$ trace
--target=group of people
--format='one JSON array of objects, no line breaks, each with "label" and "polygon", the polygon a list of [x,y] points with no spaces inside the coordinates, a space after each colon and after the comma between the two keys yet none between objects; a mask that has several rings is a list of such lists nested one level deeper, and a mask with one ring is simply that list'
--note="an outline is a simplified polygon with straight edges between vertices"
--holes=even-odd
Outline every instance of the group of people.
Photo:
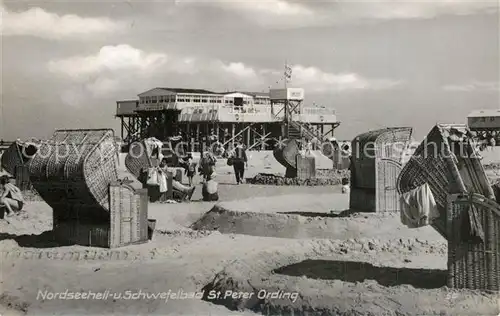
[{"label": "group of people", "polygon": [[[189,187],[184,186],[180,183],[174,184],[174,189],[176,184],[182,192],[189,192],[191,197],[193,188],[193,179],[197,170],[202,179],[202,195],[204,201],[216,201],[219,199],[218,192],[218,184],[215,180],[216,176],[216,172],[215,168],[217,161],[217,159],[213,153],[208,151],[206,152],[201,152],[199,164],[197,169],[197,164],[193,162],[193,158],[191,154],[188,154],[187,157],[181,160],[180,164],[185,170],[185,174],[188,178],[189,182]],[[229,153],[228,164],[233,166],[237,184],[243,183],[245,170],[248,166],[248,160],[245,147],[239,139],[235,148]]]},{"label": "group of people", "polygon": [[178,165],[179,166],[184,169],[184,173],[188,180],[189,185],[185,185],[179,181],[177,181],[175,175],[177,170],[169,166],[167,157],[162,159],[157,167],[150,168],[148,172],[147,180],[146,180],[149,185],[156,185],[160,187],[160,193],[163,193],[167,191],[167,179],[171,181],[174,191],[174,195],[179,196],[183,200],[190,200],[196,188],[193,180],[197,170],[203,180],[202,183],[202,190],[203,200],[208,201],[214,201],[218,200],[217,185],[215,181],[215,167],[217,160],[215,156],[209,152],[201,153],[200,160],[198,164],[194,162],[192,154],[188,154],[184,157],[180,158]]},{"label": "group of people", "polygon": [[[204,201],[216,201],[219,199],[218,192],[218,185],[215,179],[216,175],[215,168],[217,160],[213,153],[209,152],[201,153],[199,164],[194,163],[191,153],[184,157],[180,163],[184,170],[190,185],[185,185],[178,181],[172,178],[172,183],[173,189],[183,194],[183,199],[191,199],[196,187],[194,186],[193,179],[197,170],[203,180],[202,194]],[[20,189],[11,182],[9,177],[5,175],[0,177],[0,210],[8,217],[12,216],[19,212],[23,209],[24,203],[23,195]],[[233,166],[237,184],[243,183],[244,177],[245,167],[248,167],[248,160],[245,148],[241,141],[237,141],[237,146],[229,153],[228,164]],[[168,166],[167,159],[163,157],[157,170],[164,180],[157,180],[165,190],[167,184],[164,182],[167,176],[173,176],[175,173],[173,169]]]}]

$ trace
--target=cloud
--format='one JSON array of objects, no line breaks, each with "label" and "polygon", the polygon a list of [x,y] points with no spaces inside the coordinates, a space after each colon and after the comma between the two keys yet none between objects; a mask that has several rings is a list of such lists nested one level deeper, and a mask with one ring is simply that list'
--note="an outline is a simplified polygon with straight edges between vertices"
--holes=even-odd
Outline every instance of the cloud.
[{"label": "cloud", "polygon": [[341,24],[362,23],[380,20],[409,19],[427,19],[442,15],[467,15],[485,12],[498,12],[499,5],[497,0],[484,0],[478,1],[456,0],[370,0],[359,1],[341,0],[330,0],[318,2],[304,2],[298,3],[281,0],[257,0],[253,1],[239,0],[227,1],[211,0],[203,1],[184,1],[184,3],[192,5],[206,5],[237,13],[251,22],[270,27],[289,27],[320,26]]},{"label": "cloud", "polygon": [[[354,73],[338,73],[338,74],[326,72],[316,67],[308,67],[301,65],[292,66],[292,79],[290,84],[297,87],[301,87],[311,92],[323,92],[334,91],[338,92],[360,90],[381,90],[394,88],[402,84],[402,82],[393,80],[383,79],[368,79]],[[257,88],[266,88],[270,85],[276,84],[281,85],[283,73],[284,70],[263,68],[265,69],[254,68],[241,62],[233,62],[225,63],[221,61],[217,61],[211,70],[219,76],[229,76],[234,79],[240,81],[240,86],[251,86]]]},{"label": "cloud", "polygon": [[86,17],[81,17],[73,14],[61,15],[49,12],[37,7],[21,12],[11,12],[6,9],[2,2],[0,2],[0,13],[1,15],[0,28],[2,36],[31,36],[54,40],[73,38],[83,38],[98,34],[109,34],[123,29],[123,24],[103,17],[96,18]]},{"label": "cloud", "polygon": [[186,57],[182,58],[171,58],[168,65],[171,71],[181,74],[188,74],[192,75],[197,73],[199,68],[198,62],[195,58],[191,57]]},{"label": "cloud", "polygon": [[431,1],[425,0],[365,0],[361,2],[349,3],[345,0],[337,2],[342,4],[346,14],[352,18],[394,19],[426,19],[435,17],[441,15],[467,15],[480,13],[498,9],[498,4],[497,0],[484,0],[478,1],[456,0],[435,0]]},{"label": "cloud", "polygon": [[496,91],[500,91],[500,83],[498,82],[480,82],[476,81],[471,83],[463,84],[459,84],[447,85],[443,86],[443,90],[447,91],[458,92],[481,92]]},{"label": "cloud", "polygon": [[51,72],[63,74],[75,78],[92,75],[99,75],[106,72],[127,71],[135,71],[144,73],[162,65],[167,61],[167,55],[162,53],[147,53],[142,50],[123,44],[115,46],[103,46],[97,54],[89,56],[77,56],[61,60],[50,61],[47,66]]},{"label": "cloud", "polygon": [[[403,84],[399,81],[384,79],[367,79],[360,75],[353,73],[329,73],[315,67],[308,67],[300,65],[292,66],[292,79],[290,85],[304,88],[310,92],[327,92],[332,91],[339,92],[343,92],[359,90],[380,90],[391,89]],[[240,86],[249,86],[257,88],[267,88],[270,83],[276,83],[280,86],[283,70],[275,69],[262,69],[254,68],[241,62],[235,62],[225,63],[219,60],[215,65],[220,68],[213,68],[212,71],[217,73],[218,76],[229,76],[234,79],[239,81]]]},{"label": "cloud", "polygon": [[256,72],[253,68],[249,67],[244,64],[240,62],[232,62],[226,65],[223,62],[221,66],[222,70],[237,77],[242,78],[254,78],[258,77]]},{"label": "cloud", "polygon": [[297,65],[292,67],[292,83],[297,86],[306,88],[307,91],[321,92],[334,91],[365,90],[381,90],[393,88],[401,84],[401,82],[387,79],[368,79],[354,73],[341,73],[337,74],[325,72],[315,67],[308,67]]},{"label": "cloud", "polygon": [[226,11],[234,12],[247,19],[257,24],[274,27],[285,26],[293,27],[294,25],[313,22],[315,17],[315,11],[300,3],[292,3],[285,0],[255,0],[251,1],[241,0],[230,0],[226,1],[214,0],[186,0],[178,3],[194,7],[205,6],[214,7]]},{"label": "cloud", "polygon": [[[148,52],[123,44],[115,46],[104,46],[95,54],[88,56],[76,56],[60,60],[50,61],[47,66],[52,73],[63,76],[68,85],[68,89],[61,94],[61,98],[65,104],[76,106],[85,103],[86,98],[107,98],[111,96],[134,92],[156,86],[168,85],[169,82],[178,86],[188,86],[215,90],[236,89],[247,90],[266,89],[282,78],[283,70],[253,67],[240,61],[226,61],[182,56],[153,52]],[[291,85],[304,88],[310,92],[335,92],[390,89],[402,84],[398,81],[383,79],[368,79],[358,74],[352,73],[329,73],[316,67],[296,65],[292,67],[292,80]]]},{"label": "cloud", "polygon": [[105,96],[110,93],[117,92],[119,92],[121,88],[121,84],[119,79],[113,78],[115,79],[109,78],[98,78],[98,79],[94,81],[87,84],[86,86],[87,90],[91,92],[94,95],[99,97],[101,96]]},{"label": "cloud", "polygon": [[241,0],[230,0],[226,1],[208,0],[188,0],[186,1],[179,1],[180,4],[194,4],[199,5],[199,4],[215,6],[220,8],[233,10],[247,13],[253,15],[256,19],[260,18],[258,14],[263,15],[269,15],[287,17],[294,17],[314,14],[313,11],[301,4],[288,2],[284,0],[255,0],[251,1]]},{"label": "cloud", "polygon": [[47,63],[47,67],[50,72],[65,79],[72,79],[64,81],[68,88],[61,93],[60,97],[63,103],[72,106],[77,106],[84,105],[88,98],[97,98],[108,97],[113,94],[130,90],[139,87],[156,73],[160,72],[162,68],[169,60],[168,55],[161,53],[149,53],[125,44],[113,46],[104,46],[95,54],[87,56],[76,56],[58,60],[52,60]]}]

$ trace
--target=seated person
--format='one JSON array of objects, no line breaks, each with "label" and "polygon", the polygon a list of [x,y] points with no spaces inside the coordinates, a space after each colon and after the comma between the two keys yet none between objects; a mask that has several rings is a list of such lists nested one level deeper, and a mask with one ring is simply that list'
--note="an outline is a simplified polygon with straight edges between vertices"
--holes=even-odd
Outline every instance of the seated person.
[{"label": "seated person", "polygon": [[24,201],[22,193],[20,189],[9,181],[9,176],[2,176],[0,179],[0,188],[3,192],[0,198],[0,208],[5,208],[9,211],[6,216],[12,216],[22,210],[24,205]]},{"label": "seated person", "polygon": [[[172,179],[172,183],[173,189],[183,194],[183,198],[187,200],[190,200],[194,192],[196,187],[194,186],[186,186],[179,182],[174,179]],[[174,172],[175,174],[174,170],[168,167],[166,159],[162,159],[161,164],[160,162],[159,168],[167,175],[171,175],[173,178]]]}]

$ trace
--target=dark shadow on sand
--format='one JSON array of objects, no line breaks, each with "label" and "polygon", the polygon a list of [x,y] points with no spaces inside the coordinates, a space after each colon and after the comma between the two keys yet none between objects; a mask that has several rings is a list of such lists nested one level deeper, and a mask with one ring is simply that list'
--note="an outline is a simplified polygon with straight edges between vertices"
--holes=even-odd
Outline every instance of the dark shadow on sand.
[{"label": "dark shadow on sand", "polygon": [[273,271],[276,273],[291,276],[305,276],[312,279],[335,280],[339,280],[347,282],[362,282],[366,280],[376,280],[380,285],[389,287],[401,285],[411,285],[416,288],[427,289],[439,288],[445,286],[447,282],[447,270],[416,269],[385,267],[377,267],[365,262],[341,261],[319,260],[306,260],[299,263],[279,268]]},{"label": "dark shadow on sand", "polygon": [[32,234],[34,235],[16,235],[4,233],[0,233],[0,241],[5,240],[14,240],[20,247],[33,248],[52,248],[54,247],[69,246],[73,244],[63,244],[59,242],[55,241],[55,239],[52,231],[46,231],[38,235]]},{"label": "dark shadow on sand", "polygon": [[321,217],[340,218],[351,217],[356,214],[360,214],[360,212],[356,210],[344,210],[344,211],[337,213],[315,212],[304,212],[300,211],[290,212],[278,212],[279,214],[294,215],[298,215],[306,217]]}]

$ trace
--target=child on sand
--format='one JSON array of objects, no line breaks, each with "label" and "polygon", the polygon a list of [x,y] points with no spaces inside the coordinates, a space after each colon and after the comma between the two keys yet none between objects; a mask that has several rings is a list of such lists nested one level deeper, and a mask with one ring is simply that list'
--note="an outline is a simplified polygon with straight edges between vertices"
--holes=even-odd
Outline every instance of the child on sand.
[{"label": "child on sand", "polygon": [[186,161],[185,173],[188,179],[190,187],[191,186],[193,185],[193,179],[196,172],[196,167],[197,165],[194,161],[193,163],[193,158],[191,154],[188,154]]},{"label": "child on sand", "polygon": [[0,177],[0,188],[3,192],[0,198],[0,208],[4,208],[8,210],[7,216],[12,216],[22,210],[24,205],[24,201],[22,193],[20,189],[9,181],[9,177],[4,175]]},{"label": "child on sand", "polygon": [[349,183],[349,178],[347,177],[343,177],[341,181],[342,185],[342,193],[347,194],[345,193],[349,193],[350,188]]}]

